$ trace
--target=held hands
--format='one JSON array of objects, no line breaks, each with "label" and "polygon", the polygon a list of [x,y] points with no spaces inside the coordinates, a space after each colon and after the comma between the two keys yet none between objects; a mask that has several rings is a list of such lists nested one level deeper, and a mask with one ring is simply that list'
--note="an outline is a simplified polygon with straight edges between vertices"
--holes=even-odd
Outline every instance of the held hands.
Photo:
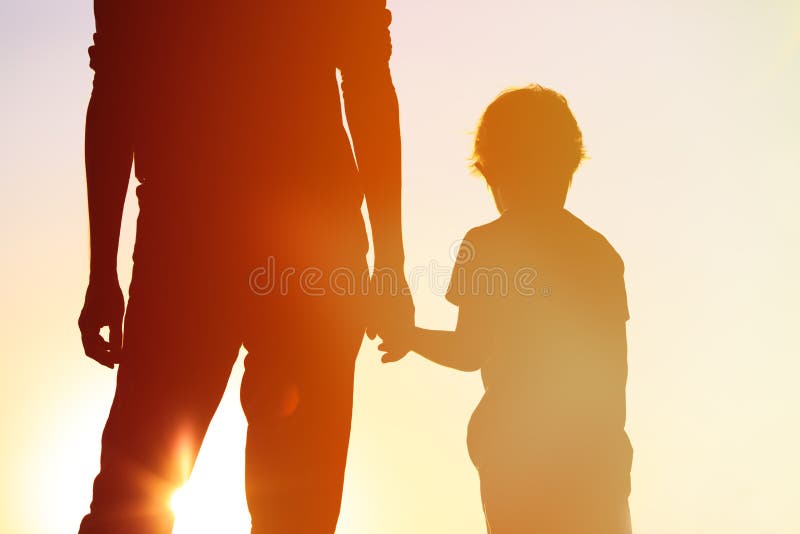
[{"label": "held hands", "polygon": [[[376,265],[370,280],[370,318],[367,328],[367,334],[370,339],[374,339],[378,334],[384,343],[379,347],[381,351],[388,340],[394,341],[407,338],[414,327],[414,306],[410,290],[401,266],[386,266]],[[387,359],[388,354],[383,357],[383,362],[396,361],[403,357],[407,351],[400,354],[392,353],[393,359]]]},{"label": "held hands", "polygon": [[[78,321],[83,347],[86,355],[105,366],[113,369],[115,364],[119,363],[122,344],[122,324],[125,307],[124,297],[118,282],[115,276],[102,280],[91,280],[86,291],[85,302]],[[109,326],[109,339],[107,342],[100,334],[100,329]]]},{"label": "held hands", "polygon": [[384,352],[381,359],[382,363],[391,363],[396,362],[402,359],[411,351],[414,328],[402,333],[393,333],[386,336],[382,336],[383,341],[378,347],[379,350]]}]

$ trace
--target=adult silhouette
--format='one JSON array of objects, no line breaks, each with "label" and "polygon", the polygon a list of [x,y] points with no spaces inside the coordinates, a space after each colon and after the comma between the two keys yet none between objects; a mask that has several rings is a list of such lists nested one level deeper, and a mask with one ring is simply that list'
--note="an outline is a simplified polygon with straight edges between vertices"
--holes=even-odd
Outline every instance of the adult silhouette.
[{"label": "adult silhouette", "polygon": [[[253,533],[333,533],[338,517],[351,416],[354,362],[365,331],[402,329],[412,324],[413,308],[402,273],[403,253],[400,219],[400,143],[397,102],[388,64],[391,48],[386,0],[354,0],[294,2],[257,1],[95,0],[96,31],[90,53],[95,79],[86,121],[86,162],[91,244],[90,279],[79,322],[85,353],[107,367],[119,363],[115,396],[103,434],[100,472],[95,480],[91,511],[81,522],[80,533],[163,533],[172,530],[169,497],[187,478],[242,344],[247,351],[241,397],[247,420],[246,489]],[[133,161],[139,205],[133,274],[126,311],[116,267],[121,215]],[[366,196],[373,236],[376,272],[394,279],[393,291],[376,292],[376,276],[363,282],[367,242],[360,206]],[[336,70],[340,71],[353,149],[343,126]],[[99,332],[108,326],[108,341]]]}]

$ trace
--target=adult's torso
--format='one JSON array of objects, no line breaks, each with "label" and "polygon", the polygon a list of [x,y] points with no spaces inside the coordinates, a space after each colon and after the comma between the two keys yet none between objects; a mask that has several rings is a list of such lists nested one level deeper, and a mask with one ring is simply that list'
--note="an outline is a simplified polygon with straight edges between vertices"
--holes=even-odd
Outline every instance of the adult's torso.
[{"label": "adult's torso", "polygon": [[147,0],[128,3],[127,29],[132,46],[128,67],[136,133],[134,146],[137,176],[143,181],[177,189],[206,188],[238,197],[236,201],[313,197],[331,202],[360,204],[360,191],[349,141],[343,127],[336,74],[337,51],[342,38],[338,1],[291,2],[240,0],[163,1]]}]

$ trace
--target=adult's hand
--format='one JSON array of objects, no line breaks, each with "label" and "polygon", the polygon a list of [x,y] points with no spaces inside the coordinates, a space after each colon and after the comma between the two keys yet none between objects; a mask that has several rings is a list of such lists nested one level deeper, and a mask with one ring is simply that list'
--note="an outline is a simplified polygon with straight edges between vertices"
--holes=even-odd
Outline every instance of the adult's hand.
[{"label": "adult's hand", "polygon": [[[100,280],[91,280],[86,290],[85,301],[78,321],[84,351],[86,355],[103,365],[113,369],[115,364],[119,363],[122,344],[122,325],[125,308],[124,297],[116,277],[110,277]],[[101,329],[109,326],[109,339],[105,340],[100,333]]]},{"label": "adult's hand", "polygon": [[377,334],[383,337],[405,336],[414,326],[414,315],[415,311],[410,289],[401,266],[384,266],[376,265],[370,280],[370,315],[367,327],[367,334],[370,339],[374,339]]}]

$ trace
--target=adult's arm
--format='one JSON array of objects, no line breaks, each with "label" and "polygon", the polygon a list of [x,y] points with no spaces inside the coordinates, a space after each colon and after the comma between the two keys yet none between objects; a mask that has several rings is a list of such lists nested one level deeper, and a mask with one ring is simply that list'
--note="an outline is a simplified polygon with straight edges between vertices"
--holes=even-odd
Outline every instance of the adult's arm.
[{"label": "adult's arm", "polygon": [[[124,313],[124,298],[119,286],[117,271],[117,256],[122,215],[133,160],[133,147],[129,115],[131,103],[126,95],[128,85],[124,74],[129,67],[126,60],[126,40],[121,21],[124,14],[121,7],[125,3],[109,0],[97,0],[95,4],[96,28],[93,45],[89,50],[91,60],[90,65],[95,71],[93,89],[87,112],[85,138],[85,157],[90,235],[90,276],[84,305],[79,320],[85,354],[110,368],[117,362],[122,340],[122,320]],[[109,341],[105,341],[99,333],[104,326],[109,327]]]},{"label": "adult's arm", "polygon": [[385,0],[351,0],[347,5],[344,19],[346,39],[342,46],[340,65],[346,114],[360,173],[364,184],[368,212],[372,229],[375,260],[374,290],[376,281],[382,302],[376,317],[383,324],[374,328],[410,328],[413,324],[413,306],[403,272],[404,256],[401,217],[401,147],[398,102],[390,71],[389,62],[392,50],[389,28],[391,13],[386,8]]}]

